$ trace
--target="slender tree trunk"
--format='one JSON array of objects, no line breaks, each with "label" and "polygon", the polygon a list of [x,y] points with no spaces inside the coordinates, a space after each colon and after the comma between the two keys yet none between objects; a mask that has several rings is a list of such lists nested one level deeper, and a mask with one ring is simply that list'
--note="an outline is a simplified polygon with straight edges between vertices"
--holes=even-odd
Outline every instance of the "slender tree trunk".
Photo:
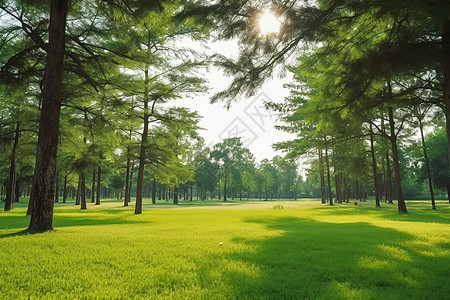
[{"label": "slender tree trunk", "polygon": [[389,151],[388,150],[386,154],[387,170],[387,183],[389,199],[388,203],[391,204],[393,204],[393,195],[392,180],[392,176],[391,172],[389,155]]},{"label": "slender tree trunk", "polygon": [[407,213],[407,211],[402,189],[401,183],[400,168],[398,160],[397,138],[394,127],[393,110],[391,106],[389,109],[389,114],[390,132],[391,136],[390,136],[392,148],[393,156],[393,162],[394,172],[396,184],[397,193],[398,209],[399,213]]},{"label": "slender tree trunk", "polygon": [[320,183],[321,195],[321,199],[323,204],[327,203],[327,200],[325,196],[325,179],[323,165],[323,156],[322,149],[319,149],[319,163]]},{"label": "slender tree trunk", "polygon": [[98,166],[97,175],[97,186],[96,201],[95,205],[100,205],[101,193],[101,174],[102,176],[101,161]]},{"label": "slender tree trunk", "polygon": [[91,196],[90,194],[91,198],[91,203],[95,203],[95,191],[96,175],[96,170],[94,166],[92,174],[92,181]]},{"label": "slender tree trunk", "polygon": [[450,202],[450,185],[447,185],[446,189],[447,187],[447,196],[449,200],[449,204]]},{"label": "slender tree trunk", "polygon": [[17,179],[16,172],[16,154],[18,143],[20,131],[19,124],[17,121],[16,126],[15,135],[14,140],[12,146],[10,158],[9,177],[8,183],[6,191],[6,197],[5,202],[4,211],[9,211],[13,208],[13,204],[15,197],[15,193],[16,177]]},{"label": "slender tree trunk", "polygon": [[63,192],[63,203],[66,203],[67,195],[67,177],[69,176],[65,175],[67,176],[64,176]]},{"label": "slender tree trunk", "polygon": [[225,172],[224,177],[224,181],[223,200],[225,203],[227,200],[227,172]]},{"label": "slender tree trunk", "polygon": [[152,204],[156,204],[156,185],[157,187],[156,182],[156,178],[154,178],[153,181],[152,197]]},{"label": "slender tree trunk", "polygon": [[442,37],[443,49],[444,56],[443,57],[443,82],[442,80],[443,86],[443,97],[444,111],[446,118],[447,146],[448,144],[448,163],[450,169],[450,19],[449,16],[444,24],[443,33]]},{"label": "slender tree trunk", "polygon": [[77,188],[76,199],[75,205],[80,205],[81,203],[81,179],[79,176]]},{"label": "slender tree trunk", "polygon": [[325,156],[327,172],[328,190],[329,201],[329,205],[333,205],[333,199],[331,187],[331,179],[330,170],[328,154],[328,150],[326,147],[325,152]]},{"label": "slender tree trunk", "polygon": [[28,216],[32,216],[31,215],[33,209],[34,197],[34,193],[32,188],[30,192],[30,197],[29,201],[26,215]]},{"label": "slender tree trunk", "polygon": [[190,196],[189,196],[191,203],[193,200],[193,182],[191,182],[190,185]]},{"label": "slender tree trunk", "polygon": [[129,187],[130,181],[129,182],[130,172],[130,164],[129,149],[127,149],[127,154],[126,167],[126,171],[125,190],[125,195],[124,206],[128,206],[130,194],[130,185]]},{"label": "slender tree trunk", "polygon": [[376,164],[376,160],[374,147],[373,130],[372,123],[370,123],[370,145],[371,149],[372,167],[373,173],[374,187],[375,193],[376,207],[380,207],[380,201],[379,188],[377,171]]},{"label": "slender tree trunk", "polygon": [[143,130],[141,142],[139,161],[139,165],[137,183],[136,193],[135,214],[142,214],[142,199],[143,181],[145,161],[146,142],[148,134],[149,118],[148,104],[149,100],[148,89],[149,78],[148,74],[149,70],[147,65],[144,72],[145,77],[144,82],[145,86],[144,91],[144,117]]},{"label": "slender tree trunk", "polygon": [[65,51],[65,34],[66,18],[69,7],[70,0],[52,0],[51,7],[49,29],[49,38],[47,46],[47,54],[43,85],[43,96],[40,119],[37,150],[33,185],[34,197],[33,209],[28,230],[34,232],[41,232],[53,229],[54,183],[56,168],[56,161],[59,133],[59,124],[61,105],[61,97],[63,70],[63,64]]},{"label": "slender tree trunk", "polygon": [[383,177],[383,181],[384,199],[385,203],[387,203],[388,199],[387,179],[385,159],[383,157],[381,161],[382,161]]},{"label": "slender tree trunk", "polygon": [[336,200],[338,203],[342,203],[342,200],[341,195],[342,197],[341,191],[339,179],[340,176],[339,175],[335,173],[334,180],[335,178],[335,184],[336,196]]},{"label": "slender tree trunk", "polygon": [[178,198],[179,188],[180,187],[176,186],[174,188],[173,194],[174,192],[173,203],[174,205],[178,205]]},{"label": "slender tree trunk", "polygon": [[18,174],[16,172],[15,179],[16,177],[15,184],[15,189],[14,198],[14,202],[19,202],[20,198],[20,182],[18,178]]},{"label": "slender tree trunk", "polygon": [[85,174],[83,171],[80,175],[80,182],[81,180],[80,189],[80,195],[81,209],[87,209],[86,204],[86,185]]},{"label": "slender tree trunk", "polygon": [[59,201],[59,172],[56,172],[55,179],[55,203],[58,203]]},{"label": "slender tree trunk", "polygon": [[419,126],[421,137],[424,156],[427,173],[429,187],[431,200],[433,210],[437,210],[436,209],[434,194],[433,187],[432,183],[431,172],[428,159],[426,145],[423,130],[423,126],[422,121],[420,115],[418,118],[419,122]]}]

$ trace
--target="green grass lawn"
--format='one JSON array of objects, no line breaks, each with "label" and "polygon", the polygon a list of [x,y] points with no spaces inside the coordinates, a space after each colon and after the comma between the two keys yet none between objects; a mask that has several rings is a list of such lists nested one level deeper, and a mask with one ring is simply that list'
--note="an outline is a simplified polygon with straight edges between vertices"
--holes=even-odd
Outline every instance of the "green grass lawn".
[{"label": "green grass lawn", "polygon": [[183,203],[177,206],[160,203],[154,206],[146,203],[143,215],[134,215],[134,205],[122,208],[122,203],[110,199],[99,206],[88,204],[88,210],[82,211],[72,204],[55,204],[54,231],[40,234],[28,235],[23,232],[30,220],[25,215],[25,204],[18,204],[12,212],[0,212],[0,299],[48,298],[53,299],[183,299],[450,299],[450,204],[439,200],[437,211],[431,211],[429,202],[415,201],[407,202],[408,214],[398,214],[396,206],[382,203],[382,208],[375,209],[374,203],[342,204],[331,207],[314,200],[275,202],[205,202]]}]

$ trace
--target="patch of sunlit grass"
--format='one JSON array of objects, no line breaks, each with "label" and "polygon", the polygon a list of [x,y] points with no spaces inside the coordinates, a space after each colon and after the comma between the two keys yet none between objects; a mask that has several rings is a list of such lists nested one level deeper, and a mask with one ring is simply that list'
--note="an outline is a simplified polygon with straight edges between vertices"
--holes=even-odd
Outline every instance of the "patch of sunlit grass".
[{"label": "patch of sunlit grass", "polygon": [[[450,292],[450,250],[449,208],[441,207],[435,212],[426,211],[422,203],[410,204],[410,214],[399,216],[394,205],[385,205],[376,209],[371,201],[355,207],[352,203],[331,206],[321,205],[319,201],[261,202],[231,201],[225,204],[214,202],[183,203],[173,210],[167,203],[160,203],[155,206],[147,205],[142,215],[134,215],[134,206],[123,207],[121,202],[109,201],[99,206],[88,206],[88,211],[80,211],[77,206],[57,204],[55,211],[55,230],[47,233],[28,235],[21,231],[28,225],[25,207],[0,213],[0,271],[0,294],[2,299],[50,298],[61,299],[85,298],[89,299],[132,298],[141,299],[156,298],[221,299],[246,298],[383,299],[445,299]],[[273,209],[281,205],[285,209]]]}]

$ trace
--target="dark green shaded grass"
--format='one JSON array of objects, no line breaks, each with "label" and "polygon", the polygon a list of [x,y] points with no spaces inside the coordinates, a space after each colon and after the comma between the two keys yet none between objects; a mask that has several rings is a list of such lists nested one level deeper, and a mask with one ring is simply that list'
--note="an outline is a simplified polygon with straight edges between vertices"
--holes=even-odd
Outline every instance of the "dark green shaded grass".
[{"label": "dark green shaded grass", "polygon": [[50,298],[61,299],[341,299],[450,299],[450,230],[448,224],[450,208],[440,204],[437,212],[427,208],[427,203],[416,202],[408,203],[409,214],[399,216],[395,206],[382,204],[382,208],[375,208],[373,202],[330,206],[309,201],[253,203],[243,202],[206,207],[198,203],[171,210],[164,204],[144,210],[143,215],[134,215],[134,206],[122,207],[120,202],[110,201],[98,206],[89,205],[87,211],[80,211],[78,207],[58,205],[55,211],[55,231],[27,236],[23,230],[28,224],[28,218],[24,216],[25,208],[0,213],[0,251],[2,258],[0,262],[0,294],[2,299]]}]

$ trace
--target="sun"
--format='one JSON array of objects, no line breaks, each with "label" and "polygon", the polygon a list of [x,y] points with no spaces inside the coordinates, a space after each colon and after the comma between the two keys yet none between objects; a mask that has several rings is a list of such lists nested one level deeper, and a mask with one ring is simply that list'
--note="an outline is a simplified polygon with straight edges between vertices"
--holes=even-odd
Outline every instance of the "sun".
[{"label": "sun", "polygon": [[260,15],[259,22],[259,28],[262,35],[266,36],[271,34],[275,34],[279,32],[281,25],[281,23],[279,19],[273,14],[269,11],[265,11]]}]

